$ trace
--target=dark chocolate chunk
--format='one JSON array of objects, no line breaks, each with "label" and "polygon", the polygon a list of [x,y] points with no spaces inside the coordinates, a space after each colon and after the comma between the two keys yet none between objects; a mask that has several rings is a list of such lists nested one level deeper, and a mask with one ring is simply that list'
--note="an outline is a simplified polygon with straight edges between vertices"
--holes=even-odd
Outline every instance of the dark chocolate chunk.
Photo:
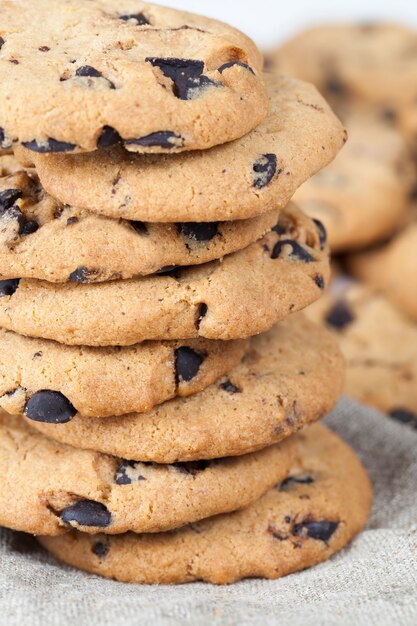
[{"label": "dark chocolate chunk", "polygon": [[23,236],[32,234],[36,232],[39,228],[39,224],[34,220],[29,220],[24,222],[21,226],[19,230],[19,234]]},{"label": "dark chocolate chunk", "polygon": [[73,271],[69,276],[69,281],[77,283],[88,283],[94,281],[99,271],[95,269],[90,269],[84,266],[82,266]]},{"label": "dark chocolate chunk", "polygon": [[328,92],[333,95],[338,96],[346,95],[348,91],[342,80],[336,75],[332,74],[333,75],[329,75],[325,82],[324,89]]},{"label": "dark chocolate chunk", "polygon": [[39,142],[36,140],[25,142],[21,142],[23,146],[32,151],[40,153],[47,153],[66,152],[73,151],[77,146],[74,144],[57,140],[50,138],[47,140]]},{"label": "dark chocolate chunk", "polygon": [[175,350],[175,375],[177,384],[184,381],[187,382],[192,380],[196,376],[205,357],[201,352],[198,352],[187,346],[182,346]]},{"label": "dark chocolate chunk", "polygon": [[157,131],[141,138],[133,138],[124,140],[124,145],[136,145],[144,147],[158,147],[168,149],[173,149],[177,147],[183,147],[185,139],[180,135],[171,131]]},{"label": "dark chocolate chunk", "polygon": [[15,279],[0,280],[0,297],[8,296],[12,296],[16,291],[17,290],[19,285],[20,279],[17,278]]},{"label": "dark chocolate chunk", "polygon": [[417,430],[417,414],[407,409],[402,408],[398,407],[391,410],[388,415],[395,420],[401,423],[410,425]]},{"label": "dark chocolate chunk", "polygon": [[210,86],[218,86],[220,85],[202,74],[204,67],[204,62],[199,60],[172,58],[165,58],[147,57],[145,60],[161,70],[164,75],[172,80],[174,85],[174,95],[180,99],[187,100],[194,97],[195,91]]},{"label": "dark chocolate chunk", "polygon": [[203,471],[212,465],[213,461],[207,460],[197,460],[199,461],[194,461],[183,463],[173,463],[172,466],[176,468],[180,473],[187,475],[194,475],[199,472]]},{"label": "dark chocolate chunk", "polygon": [[97,557],[101,558],[105,558],[107,555],[109,551],[109,542],[99,541],[92,546],[92,551]]},{"label": "dark chocolate chunk", "polygon": [[314,483],[314,478],[310,475],[306,474],[302,475],[289,476],[281,482],[278,486],[278,490],[284,490],[291,487],[295,484],[310,484]]},{"label": "dark chocolate chunk", "polygon": [[220,388],[225,391],[231,394],[241,393],[241,389],[235,385],[229,380],[226,381],[220,384]]},{"label": "dark chocolate chunk", "polygon": [[67,524],[71,525],[75,524],[80,526],[93,527],[108,527],[111,523],[112,519],[111,514],[103,504],[92,500],[81,500],[61,511],[59,515],[62,521]]},{"label": "dark chocolate chunk", "polygon": [[284,227],[278,222],[271,230],[275,232],[279,235],[283,235],[286,232]]},{"label": "dark chocolate chunk", "polygon": [[199,329],[201,322],[206,315],[208,311],[208,307],[206,303],[200,303],[197,310],[197,315],[195,324],[197,329]]},{"label": "dark chocolate chunk", "polygon": [[121,20],[126,21],[134,20],[135,21],[137,25],[148,25],[151,23],[150,22],[146,16],[142,13],[139,13],[135,14],[131,14],[121,15],[120,18]]},{"label": "dark chocolate chunk", "polygon": [[75,72],[76,76],[83,77],[102,77],[102,73],[93,67],[89,65],[85,65],[80,67]]},{"label": "dark chocolate chunk", "polygon": [[216,222],[199,223],[195,222],[186,222],[184,223],[179,223],[178,226],[179,231],[183,236],[198,242],[203,242],[212,240],[218,233],[218,226]]},{"label": "dark chocolate chunk", "polygon": [[0,192],[0,214],[13,206],[17,200],[23,196],[23,192],[19,189],[15,189],[11,188]]},{"label": "dark chocolate chunk", "polygon": [[[276,174],[277,173],[277,158],[275,154],[270,153],[261,155],[256,159],[253,165],[253,186],[260,189],[268,185]],[[278,170],[278,174],[282,171]]]},{"label": "dark chocolate chunk", "polygon": [[322,520],[324,521],[306,521],[294,525],[292,531],[293,535],[298,536],[304,536],[309,538],[326,542],[329,540],[336,530],[340,522],[328,521]]},{"label": "dark chocolate chunk", "polygon": [[244,68],[248,70],[253,74],[255,74],[254,70],[247,64],[243,62],[239,61],[232,61],[225,63],[221,66],[218,69],[219,73],[223,73],[223,71],[236,65]]},{"label": "dark chocolate chunk", "polygon": [[272,251],[271,255],[271,259],[276,259],[280,257],[283,251],[290,247],[290,249],[288,252],[288,258],[298,261],[309,263],[314,261],[314,257],[302,246],[298,242],[294,240],[289,239],[285,240],[285,239],[276,243]]},{"label": "dark chocolate chunk", "polygon": [[332,327],[339,329],[343,329],[350,324],[355,320],[355,316],[347,302],[343,300],[340,300],[328,311],[325,318],[325,322]]},{"label": "dark chocolate chunk", "polygon": [[34,394],[26,403],[24,411],[25,416],[32,420],[39,422],[60,424],[69,422],[78,412],[68,399],[60,392],[48,390],[41,390]]},{"label": "dark chocolate chunk", "polygon": [[101,134],[97,141],[97,147],[105,148],[108,147],[113,146],[122,142],[122,139],[118,132],[111,126],[105,125],[102,130]]},{"label": "dark chocolate chunk", "polygon": [[325,282],[323,276],[320,274],[316,274],[314,278],[314,281],[318,288],[320,289],[324,289],[325,285]]},{"label": "dark chocolate chunk", "polygon": [[[132,461],[122,460],[115,474],[114,479],[117,485],[128,485],[132,483],[132,476],[133,472],[138,468],[139,463]],[[135,480],[139,481],[146,480],[143,476],[139,474],[135,475]],[[129,476],[129,470],[133,470]]]},{"label": "dark chocolate chunk", "polygon": [[325,228],[321,221],[317,219],[312,219],[315,224],[317,228],[319,234],[319,238],[321,250],[323,250],[327,242],[327,233]]},{"label": "dark chocolate chunk", "polygon": [[71,225],[79,222],[79,218],[76,216],[71,216],[71,217],[67,219],[67,225]]},{"label": "dark chocolate chunk", "polygon": [[131,226],[133,227],[135,231],[141,235],[147,236],[149,233],[148,229],[145,223],[141,221],[130,221]]}]

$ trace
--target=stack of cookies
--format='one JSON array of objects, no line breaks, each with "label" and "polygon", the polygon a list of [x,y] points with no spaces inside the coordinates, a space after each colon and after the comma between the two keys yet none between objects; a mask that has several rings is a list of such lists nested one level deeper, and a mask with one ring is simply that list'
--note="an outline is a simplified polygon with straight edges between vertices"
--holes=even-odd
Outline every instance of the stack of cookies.
[{"label": "stack of cookies", "polygon": [[295,195],[296,201],[307,214],[321,220],[327,229],[331,249],[337,256],[338,266],[330,293],[311,310],[312,319],[324,321],[337,337],[347,360],[346,392],[357,399],[381,409],[393,418],[417,427],[417,237],[416,206],[417,172],[416,165],[417,31],[394,24],[369,24],[328,25],[304,31],[271,54],[271,67],[313,82],[332,104],[347,126],[350,141],[331,165],[307,182]]},{"label": "stack of cookies", "polygon": [[313,425],[335,405],[343,381],[343,360],[332,336],[296,312],[318,299],[330,278],[325,228],[288,202],[299,185],[332,160],[346,139],[343,127],[318,92],[305,82],[262,73],[262,57],[252,42],[236,30],[215,21],[131,0],[60,0],[4,3],[0,33],[1,124],[0,235],[0,445],[1,525],[42,536],[40,542],[58,558],[77,567],[124,581],[155,583],[201,580],[223,583],[249,576],[277,577],[324,560],[345,545],[365,524],[371,499],[368,477],[352,450],[322,426]]}]

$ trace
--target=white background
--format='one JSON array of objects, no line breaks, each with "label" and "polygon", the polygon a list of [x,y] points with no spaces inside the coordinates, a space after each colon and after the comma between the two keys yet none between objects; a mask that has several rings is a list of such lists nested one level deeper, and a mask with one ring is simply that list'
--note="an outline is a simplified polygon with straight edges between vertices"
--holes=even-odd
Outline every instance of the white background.
[{"label": "white background", "polygon": [[417,0],[236,0],[232,1],[222,0],[155,0],[161,4],[221,19],[242,30],[263,47],[270,47],[306,26],[325,21],[374,20],[390,19],[399,22],[417,27]]}]

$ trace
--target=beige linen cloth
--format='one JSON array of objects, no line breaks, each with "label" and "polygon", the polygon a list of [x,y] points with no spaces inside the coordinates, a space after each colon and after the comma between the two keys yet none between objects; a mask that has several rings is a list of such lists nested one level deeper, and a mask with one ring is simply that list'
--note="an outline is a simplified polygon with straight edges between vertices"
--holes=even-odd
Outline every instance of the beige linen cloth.
[{"label": "beige linen cloth", "polygon": [[329,561],[309,570],[276,581],[248,580],[229,586],[221,587],[200,583],[178,586],[137,586],[118,583],[74,570],[58,563],[41,549],[30,536],[0,530],[0,626],[117,626],[250,625],[331,626],[336,625],[363,626],[416,626],[417,619],[417,432],[378,413],[343,399],[326,422],[354,447],[370,472],[375,491],[373,515],[365,531],[346,549]]}]

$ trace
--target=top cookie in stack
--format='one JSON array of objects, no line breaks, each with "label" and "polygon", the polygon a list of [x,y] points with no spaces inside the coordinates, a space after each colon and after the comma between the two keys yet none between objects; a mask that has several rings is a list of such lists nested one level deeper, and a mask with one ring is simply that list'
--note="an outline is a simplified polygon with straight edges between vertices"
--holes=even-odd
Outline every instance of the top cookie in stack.
[{"label": "top cookie in stack", "polygon": [[[285,531],[303,551],[288,559],[279,546],[272,561],[286,561],[280,570],[263,564],[258,571],[273,577],[323,560],[345,544],[363,525],[369,508],[369,487],[357,460],[344,449],[350,471],[349,505],[355,502],[355,516],[334,496],[345,476],[337,461],[321,466],[322,448],[340,446],[321,427],[298,439],[290,435],[325,415],[337,400],[344,371],[340,354],[330,335],[299,316],[286,317],[319,298],[330,276],[325,228],[289,202],[299,185],[332,160],[347,137],[344,129],[315,88],[300,81],[262,73],[262,58],[254,44],[239,32],[219,22],[131,0],[58,1],[4,2],[1,27],[0,76],[4,84],[0,121],[3,149],[1,160],[0,197],[0,406],[15,417],[0,417],[0,458],[24,477],[28,458],[34,480],[10,481],[10,473],[2,472],[0,524],[37,534],[60,535],[71,530],[119,535],[123,553],[127,532],[158,533],[254,504],[254,519],[273,510],[278,521],[287,499],[275,489],[266,501],[258,500],[276,483],[314,484],[313,469],[319,482],[306,499],[294,495],[288,501],[294,516],[284,516]],[[158,542],[167,543],[166,559],[176,549],[169,536],[160,535],[149,556],[158,566],[150,575],[101,569],[109,549],[107,538],[88,548],[104,575],[149,582],[191,580],[189,572],[159,567]],[[226,552],[225,572],[207,561],[195,576],[223,582],[254,573],[252,562],[243,568]],[[67,541],[85,541],[75,533],[47,546],[66,561]],[[225,518],[226,537],[247,525]],[[275,544],[281,532],[270,522],[266,541]],[[191,554],[195,548],[193,536],[185,535]],[[83,556],[77,566],[95,569]]]}]

